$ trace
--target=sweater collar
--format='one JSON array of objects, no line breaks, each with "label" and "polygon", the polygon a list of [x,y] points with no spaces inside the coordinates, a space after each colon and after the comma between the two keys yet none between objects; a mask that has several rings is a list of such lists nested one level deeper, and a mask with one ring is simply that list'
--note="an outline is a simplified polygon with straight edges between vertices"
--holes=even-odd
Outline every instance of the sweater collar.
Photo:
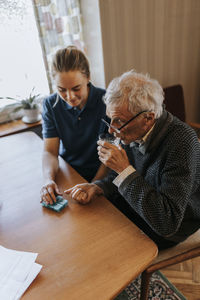
[{"label": "sweater collar", "polygon": [[162,115],[161,115],[159,119],[157,119],[153,128],[151,132],[147,132],[149,133],[146,139],[146,140],[139,144],[135,142],[133,142],[129,145],[132,147],[138,147],[138,149],[143,155],[147,152],[151,151],[152,149],[157,147],[160,142],[164,139],[169,126],[173,120],[173,118],[172,114],[165,110],[164,110]]}]

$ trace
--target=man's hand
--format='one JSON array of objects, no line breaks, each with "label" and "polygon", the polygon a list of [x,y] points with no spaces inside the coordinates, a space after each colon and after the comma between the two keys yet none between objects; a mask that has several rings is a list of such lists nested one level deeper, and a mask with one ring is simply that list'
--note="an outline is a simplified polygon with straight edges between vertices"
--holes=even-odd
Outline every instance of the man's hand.
[{"label": "man's hand", "polygon": [[124,149],[119,145],[118,146],[108,143],[109,142],[99,140],[97,143],[99,145],[98,148],[97,148],[100,161],[105,165],[119,174],[130,165],[127,155]]},{"label": "man's hand", "polygon": [[56,198],[55,194],[58,195],[62,195],[62,194],[59,190],[57,184],[52,180],[51,180],[42,187],[40,193],[41,198],[40,202],[44,201],[48,204],[54,204],[52,203],[56,202]]},{"label": "man's hand", "polygon": [[88,203],[97,196],[102,195],[103,195],[103,190],[95,184],[91,184],[85,183],[84,184],[80,184],[76,185],[73,187],[64,191],[64,193],[68,194],[75,200],[82,204],[86,204]]}]

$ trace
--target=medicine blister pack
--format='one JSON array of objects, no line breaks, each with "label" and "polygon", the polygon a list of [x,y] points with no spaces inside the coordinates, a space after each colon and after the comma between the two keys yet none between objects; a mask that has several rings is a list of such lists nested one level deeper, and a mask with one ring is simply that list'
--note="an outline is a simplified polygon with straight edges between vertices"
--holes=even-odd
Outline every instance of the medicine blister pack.
[{"label": "medicine blister pack", "polygon": [[52,204],[46,204],[43,200],[42,205],[43,206],[47,208],[51,209],[57,212],[59,212],[65,207],[68,205],[68,200],[65,199],[61,196],[56,196],[56,202]]}]

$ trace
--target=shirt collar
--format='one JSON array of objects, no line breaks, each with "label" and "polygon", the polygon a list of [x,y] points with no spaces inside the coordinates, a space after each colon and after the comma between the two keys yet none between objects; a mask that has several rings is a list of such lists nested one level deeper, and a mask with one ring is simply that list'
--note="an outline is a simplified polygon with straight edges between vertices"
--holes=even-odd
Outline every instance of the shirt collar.
[{"label": "shirt collar", "polygon": [[[140,140],[140,144],[133,142],[129,145],[131,147],[138,148],[139,151],[144,155],[147,151],[151,151],[154,148],[158,146],[165,137],[167,132],[170,125],[173,121],[173,117],[172,114],[171,114],[165,110],[164,110],[162,115],[156,121],[154,125],[147,133],[145,136],[145,142],[143,141],[142,143]],[[144,138],[143,136],[143,138],[142,141]]]},{"label": "shirt collar", "polygon": [[142,139],[142,142],[146,142],[147,139],[150,134],[154,128],[155,124],[154,122],[154,124],[150,129],[145,135]]},{"label": "shirt collar", "polygon": [[139,140],[135,140],[135,141],[130,143],[131,148],[133,146],[135,146],[135,144],[138,144],[139,146],[144,145],[144,144],[146,141],[148,137],[154,128],[155,124],[150,128],[150,129],[145,135],[144,137],[143,135],[143,138]]}]

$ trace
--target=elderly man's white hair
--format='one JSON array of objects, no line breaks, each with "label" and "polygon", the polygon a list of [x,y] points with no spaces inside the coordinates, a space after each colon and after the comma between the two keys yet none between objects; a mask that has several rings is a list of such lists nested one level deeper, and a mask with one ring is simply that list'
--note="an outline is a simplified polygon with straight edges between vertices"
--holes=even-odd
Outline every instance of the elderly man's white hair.
[{"label": "elderly man's white hair", "polygon": [[128,105],[130,113],[138,113],[141,111],[151,111],[155,113],[155,117],[156,119],[160,117],[163,111],[163,105],[164,95],[163,90],[158,81],[150,78],[148,74],[146,75],[137,72],[133,70],[131,70],[113,79],[110,83],[105,94],[104,99],[106,105],[113,105],[120,106],[128,101]]}]

